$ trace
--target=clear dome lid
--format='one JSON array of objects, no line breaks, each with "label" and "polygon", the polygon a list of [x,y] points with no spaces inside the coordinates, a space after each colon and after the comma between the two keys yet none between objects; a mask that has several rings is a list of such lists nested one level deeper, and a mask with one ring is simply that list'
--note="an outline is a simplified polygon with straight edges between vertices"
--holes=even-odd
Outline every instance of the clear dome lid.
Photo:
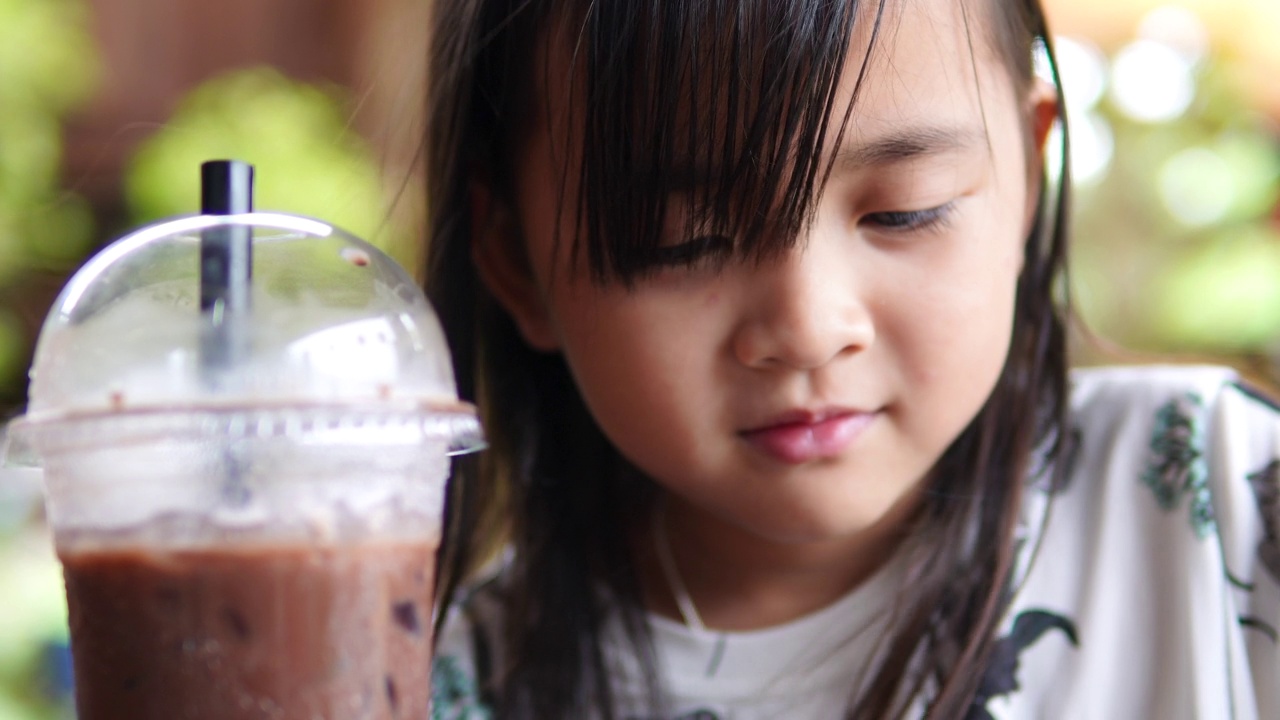
[{"label": "clear dome lid", "polygon": [[[248,212],[224,215],[208,214],[173,219],[136,230],[95,255],[66,285],[43,325],[32,364],[28,414],[14,425],[15,437],[32,428],[127,414],[321,408],[420,414],[434,418],[452,453],[476,449],[484,443],[473,407],[459,401],[446,341],[434,311],[413,279],[393,260],[373,246],[323,222],[286,213]],[[249,248],[239,281],[208,248],[229,243]]]}]

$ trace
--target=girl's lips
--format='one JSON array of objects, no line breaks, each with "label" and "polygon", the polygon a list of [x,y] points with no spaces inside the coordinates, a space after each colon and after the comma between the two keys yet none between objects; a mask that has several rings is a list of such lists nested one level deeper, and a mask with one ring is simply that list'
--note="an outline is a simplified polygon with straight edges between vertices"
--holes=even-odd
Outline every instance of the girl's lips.
[{"label": "girl's lips", "polygon": [[828,415],[785,422],[743,432],[741,436],[751,445],[778,460],[788,464],[799,464],[836,456],[843,452],[874,419],[876,413],[856,412],[842,412]]}]

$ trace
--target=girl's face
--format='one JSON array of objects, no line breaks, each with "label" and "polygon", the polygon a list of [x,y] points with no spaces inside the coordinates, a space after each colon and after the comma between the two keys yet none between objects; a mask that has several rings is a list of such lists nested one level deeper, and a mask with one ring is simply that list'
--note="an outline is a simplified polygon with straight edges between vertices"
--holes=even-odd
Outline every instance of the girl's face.
[{"label": "girl's face", "polygon": [[[782,544],[848,538],[909,507],[930,468],[982,407],[1002,370],[1011,337],[1017,280],[1034,205],[1038,164],[1027,156],[1028,138],[1043,142],[1050,100],[1019,95],[972,12],[969,25],[954,0],[920,0],[889,12],[849,124],[835,152],[832,175],[817,200],[814,219],[793,249],[760,264],[741,259],[701,266],[665,268],[629,287],[596,283],[567,257],[572,228],[556,238],[560,197],[576,198],[576,176],[564,179],[565,152],[578,141],[563,86],[538,93],[549,105],[518,161],[516,230],[527,246],[528,267],[501,253],[502,243],[481,237],[475,253],[481,274],[535,348],[563,353],[587,404],[605,434],[627,458],[708,522]],[[855,36],[836,106],[841,115],[852,95],[869,39]],[[672,247],[694,239],[672,235]]]}]

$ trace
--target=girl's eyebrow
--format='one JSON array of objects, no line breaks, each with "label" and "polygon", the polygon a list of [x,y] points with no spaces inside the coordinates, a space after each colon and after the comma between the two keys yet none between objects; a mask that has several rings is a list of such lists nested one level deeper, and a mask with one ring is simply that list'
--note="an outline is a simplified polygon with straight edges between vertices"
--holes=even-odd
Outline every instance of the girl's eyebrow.
[{"label": "girl's eyebrow", "polygon": [[987,145],[987,136],[982,128],[970,126],[917,126],[898,129],[865,142],[845,145],[837,151],[832,166],[832,174],[850,172],[870,166],[878,166],[906,161],[922,157],[967,150]]}]

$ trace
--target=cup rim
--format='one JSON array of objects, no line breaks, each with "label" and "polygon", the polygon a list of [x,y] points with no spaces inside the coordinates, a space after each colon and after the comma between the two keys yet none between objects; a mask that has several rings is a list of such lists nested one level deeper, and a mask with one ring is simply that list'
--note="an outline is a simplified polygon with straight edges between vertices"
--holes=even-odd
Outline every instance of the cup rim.
[{"label": "cup rim", "polygon": [[[222,438],[300,436],[329,429],[361,427],[371,424],[417,425],[424,437],[444,437],[448,442],[447,454],[451,456],[467,454],[488,448],[475,406],[462,400],[428,399],[375,402],[343,401],[270,401],[254,404],[243,401],[211,402],[179,406],[158,404],[114,409],[47,411],[21,416],[8,423],[0,458],[7,467],[41,467],[45,448],[55,444],[58,450],[91,447],[126,441],[146,441],[172,431],[178,424],[170,421],[199,418],[208,421],[199,428],[185,427],[184,431]],[[153,430],[125,431],[103,440],[101,429],[141,421]],[[58,443],[48,442],[52,432],[93,439]]]}]

